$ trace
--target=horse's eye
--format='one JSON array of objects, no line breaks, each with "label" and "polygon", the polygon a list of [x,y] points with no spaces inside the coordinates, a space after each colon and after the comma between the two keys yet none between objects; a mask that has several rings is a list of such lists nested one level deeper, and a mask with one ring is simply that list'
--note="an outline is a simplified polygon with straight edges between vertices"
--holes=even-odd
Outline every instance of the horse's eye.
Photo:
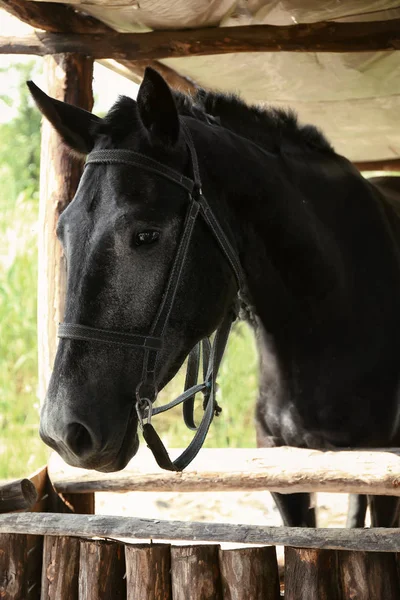
[{"label": "horse's eye", "polygon": [[158,231],[150,230],[146,230],[136,234],[135,241],[135,245],[139,246],[142,245],[146,244],[147,245],[152,244],[157,241],[158,241],[160,234]]}]

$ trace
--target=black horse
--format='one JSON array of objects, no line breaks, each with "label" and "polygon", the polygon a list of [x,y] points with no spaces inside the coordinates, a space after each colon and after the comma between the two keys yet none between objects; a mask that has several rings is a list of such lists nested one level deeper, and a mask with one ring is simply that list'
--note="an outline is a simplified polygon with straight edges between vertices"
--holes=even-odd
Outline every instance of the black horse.
[{"label": "black horse", "polygon": [[[249,107],[235,97],[200,90],[194,99],[173,92],[156,72],[148,69],[136,101],[122,96],[104,119],[52,99],[30,84],[37,105],[76,154],[90,156],[76,196],[59,220],[58,234],[64,248],[68,269],[65,321],[83,327],[147,335],[165,295],[166,283],[187,227],[188,195],[185,182],[201,177],[203,193],[245,277],[245,295],[257,337],[260,360],[260,390],[256,413],[259,446],[286,445],[321,449],[399,446],[400,271],[397,215],[378,188],[362,177],[349,161],[336,154],[322,134],[312,126],[300,126],[292,112]],[[137,423],[133,397],[153,350],[75,338],[66,334],[60,341],[48,393],[41,415],[41,437],[70,464],[105,471],[121,470],[138,449]],[[154,390],[162,388],[175,374],[196,342],[213,332],[228,315],[237,293],[238,276],[214,229],[203,218],[196,219],[163,332],[164,343],[153,364]],[[275,495],[285,524],[315,526],[315,514],[308,494]],[[372,521],[376,527],[397,524],[398,499],[370,497]],[[356,497],[349,525],[363,526],[367,500]],[[136,167],[129,157],[139,157]]]}]

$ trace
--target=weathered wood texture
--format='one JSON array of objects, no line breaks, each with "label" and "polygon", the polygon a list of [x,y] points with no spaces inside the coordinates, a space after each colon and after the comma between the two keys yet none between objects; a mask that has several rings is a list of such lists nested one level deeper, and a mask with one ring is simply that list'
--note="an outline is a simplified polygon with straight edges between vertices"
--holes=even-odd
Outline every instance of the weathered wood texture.
[{"label": "weathered wood texture", "polygon": [[[124,547],[122,543],[98,540],[90,540],[86,541],[82,540],[80,544],[79,579],[79,600],[126,600],[125,558]],[[137,598],[148,598],[145,596],[138,596]]]},{"label": "weathered wood texture", "polygon": [[222,584],[219,566],[219,545],[193,545],[188,546],[171,546],[171,564],[172,594],[173,600],[186,600],[189,598],[192,600],[223,600]]},{"label": "weathered wood texture", "polygon": [[[257,449],[203,449],[193,463],[181,473],[163,471],[155,463],[153,457],[147,448],[143,448],[121,473],[106,474],[69,467],[55,453],[51,456],[48,467],[51,480],[58,491],[80,493],[104,491],[232,491],[248,489],[255,490],[265,489],[282,493],[309,492],[336,492],[400,496],[400,453],[398,449],[388,450],[321,451],[288,447]],[[173,449],[178,454],[179,450]]]},{"label": "weathered wood texture", "polygon": [[72,34],[35,32],[32,36],[7,41],[3,38],[0,42],[3,53],[49,54],[77,52],[96,58],[128,59],[133,60],[156,59],[249,52],[270,52],[289,51],[312,52],[352,52],[396,50],[400,48],[400,19],[372,22],[351,22],[347,23],[325,22],[284,26],[264,25],[195,29],[141,33]]},{"label": "weathered wood texture", "polygon": [[35,28],[53,32],[98,33],[104,33],[106,27],[111,31],[108,27],[92,17],[77,12],[74,7],[69,6],[59,3],[46,2],[42,3],[34,2],[28,2],[25,0],[0,0],[0,7],[22,21],[30,25]]},{"label": "weathered wood texture", "polygon": [[265,547],[243,548],[228,550],[220,550],[219,558],[224,600],[242,600],[244,591],[246,600],[279,600],[280,594],[279,574],[275,547]]},{"label": "weathered wood texture", "polygon": [[112,538],[197,541],[214,542],[229,542],[241,544],[279,545],[306,548],[336,549],[393,552],[400,552],[400,528],[377,528],[350,530],[346,529],[322,528],[318,529],[258,526],[253,525],[171,521],[114,516],[46,513],[13,513],[0,516],[0,533],[17,533],[56,536],[70,536]]},{"label": "weathered wood texture", "polygon": [[[382,21],[339,23],[334,21],[286,26],[259,25],[232,27],[220,27],[175,31],[163,31],[137,35],[155,41],[145,43],[141,50],[141,58],[164,58],[174,56],[183,56],[220,53],[270,51],[309,51],[352,52],[391,49],[399,49],[399,19]],[[36,28],[55,33],[60,32],[95,34],[113,32],[111,28],[90,16],[81,14],[74,9],[61,3],[41,2],[26,2],[26,0],[0,0],[0,7],[27,23]],[[150,57],[150,53],[159,55]]]},{"label": "weathered wood texture", "polygon": [[147,33],[68,34],[36,32],[34,36],[26,36],[25,41],[21,38],[16,42],[14,53],[12,43],[6,44],[8,53],[46,54],[70,52],[78,52],[98,58],[128,59],[132,60],[169,58],[249,52],[270,52],[289,51],[312,52],[354,52],[395,50],[400,49],[400,19],[383,21],[341,23],[337,22],[324,22],[286,26],[260,25],[229,27],[217,27],[169,31],[155,31]]},{"label": "weathered wood texture", "polygon": [[37,491],[37,499],[34,505],[30,509],[31,511],[38,512],[45,512],[47,508],[47,487],[49,483],[48,475],[47,470],[47,466],[43,466],[45,467],[40,468],[29,477],[30,481],[32,482],[35,487]]},{"label": "weathered wood texture", "polygon": [[[39,393],[41,401],[44,399],[52,370],[57,344],[57,324],[63,320],[65,289],[65,265],[61,247],[56,236],[56,228],[59,216],[73,198],[82,172],[82,162],[72,157],[71,153],[62,142],[59,136],[45,120],[42,131],[41,173],[40,190],[39,233],[38,325]],[[93,76],[93,60],[85,56],[74,54],[64,54],[45,58],[45,65],[48,93],[58,99],[88,110],[92,110],[93,102],[92,82]],[[75,512],[94,512],[94,495],[91,494],[84,498],[65,497],[74,508]]]},{"label": "weathered wood texture", "polygon": [[189,93],[194,94],[198,87],[194,81],[180,74],[170,67],[158,61],[149,59],[145,60],[131,61],[122,59],[118,61],[100,60],[102,64],[123,76],[128,78],[140,85],[142,81],[146,67],[150,67],[159,72],[171,87],[185,93]]},{"label": "weathered wood texture", "polygon": [[[24,0],[0,0],[0,7],[11,13],[20,20],[36,28],[52,32],[102,34],[114,33],[113,29],[100,21],[87,15],[78,12],[72,7],[57,3],[35,2],[28,2]],[[106,66],[126,76],[125,69],[133,75],[133,80],[140,82],[146,66],[150,66],[159,71],[171,86],[184,91],[193,91],[196,87],[190,80],[163,64],[153,60],[131,61],[121,60],[122,69],[118,69],[118,63],[107,63]]]},{"label": "weathered wood texture", "polygon": [[[79,539],[72,537],[57,536],[53,537],[46,535],[44,539],[41,598],[48,600],[78,600],[78,589],[79,557],[80,543]],[[35,513],[36,516],[41,513]]]},{"label": "weathered wood texture", "polygon": [[172,600],[171,581],[171,557],[169,544],[143,544],[131,546],[125,545],[126,574],[127,590],[127,600],[136,600],[142,598],[148,600]]},{"label": "weathered wood texture", "polygon": [[[56,236],[56,228],[59,216],[73,198],[82,172],[82,162],[73,158],[61,139],[48,122],[44,120],[42,130],[41,175],[40,188],[39,231],[38,329],[39,377],[39,393],[41,401],[43,401],[51,374],[58,340],[56,335],[58,324],[63,318],[65,287],[65,267],[61,247]],[[75,54],[64,54],[46,58],[45,69],[47,84],[47,92],[53,97],[88,110],[92,110],[93,102],[92,86],[93,70],[93,59]]]},{"label": "weathered wood texture", "polygon": [[285,550],[285,600],[341,600],[340,585],[338,574],[337,557],[337,552],[330,550],[322,550],[286,547]]},{"label": "weathered wood texture", "polygon": [[360,552],[338,552],[339,570],[339,578],[342,591],[342,600],[350,599],[365,600],[379,599],[386,600],[398,600],[400,597],[400,592],[399,581],[396,569],[396,558],[394,554],[388,554],[377,552],[368,553]]},{"label": "weathered wood texture", "polygon": [[40,596],[43,538],[40,536],[36,536],[12,534],[0,534],[0,598],[4,598],[7,600],[39,600]]},{"label": "weathered wood texture", "polygon": [[373,161],[355,162],[355,166],[361,171],[400,171],[400,158],[398,159],[390,159],[377,161]]},{"label": "weathered wood texture", "polygon": [[13,512],[11,511],[25,510],[29,509],[36,503],[38,496],[37,490],[32,482],[28,479],[20,479],[15,481],[0,485],[0,513]]}]

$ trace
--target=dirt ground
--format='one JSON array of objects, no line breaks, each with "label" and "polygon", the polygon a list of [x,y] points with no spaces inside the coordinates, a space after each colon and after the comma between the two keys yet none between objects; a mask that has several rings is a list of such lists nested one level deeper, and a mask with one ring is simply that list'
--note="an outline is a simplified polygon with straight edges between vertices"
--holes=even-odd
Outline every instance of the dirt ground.
[{"label": "dirt ground", "polygon": [[[282,525],[279,513],[270,494],[264,490],[255,492],[199,492],[195,493],[161,492],[96,493],[96,513],[171,520],[255,524],[264,525]],[[324,494],[317,494],[318,514],[318,527],[341,527],[345,525],[348,497],[344,494]]]}]

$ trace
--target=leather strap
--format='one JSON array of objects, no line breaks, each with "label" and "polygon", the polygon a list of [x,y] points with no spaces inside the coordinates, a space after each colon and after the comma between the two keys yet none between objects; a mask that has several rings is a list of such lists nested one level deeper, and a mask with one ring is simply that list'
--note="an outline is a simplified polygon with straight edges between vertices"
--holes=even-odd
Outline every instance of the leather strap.
[{"label": "leather strap", "polygon": [[[189,355],[188,359],[184,390],[185,392],[197,384],[200,364],[200,355],[201,343],[199,342],[192,350]],[[183,416],[185,424],[189,429],[193,430],[197,429],[194,419],[194,407],[195,393],[183,404]]]},{"label": "leather strap", "polygon": [[124,164],[138,167],[162,176],[167,179],[175,183],[186,190],[190,195],[193,191],[195,182],[169,167],[151,158],[139,153],[129,150],[119,149],[111,150],[102,150],[92,151],[88,156],[85,164]]},{"label": "leather strap", "polygon": [[[176,471],[182,471],[193,460],[200,450],[203,445],[211,423],[215,414],[218,414],[218,407],[215,397],[216,390],[215,383],[215,377],[218,370],[224,352],[231,328],[233,314],[229,313],[216,332],[210,358],[207,381],[210,386],[210,395],[207,401],[201,422],[190,444],[181,454],[178,458],[172,461],[161,439],[150,422],[143,425],[143,435],[146,442],[153,454],[158,465],[165,470]],[[155,414],[154,410],[151,414]]]},{"label": "leather strap", "polygon": [[163,341],[161,337],[147,336],[94,328],[82,325],[70,323],[60,323],[58,329],[58,337],[63,338],[90,341],[104,342],[114,344],[123,345],[158,351],[162,349],[163,345]]}]

